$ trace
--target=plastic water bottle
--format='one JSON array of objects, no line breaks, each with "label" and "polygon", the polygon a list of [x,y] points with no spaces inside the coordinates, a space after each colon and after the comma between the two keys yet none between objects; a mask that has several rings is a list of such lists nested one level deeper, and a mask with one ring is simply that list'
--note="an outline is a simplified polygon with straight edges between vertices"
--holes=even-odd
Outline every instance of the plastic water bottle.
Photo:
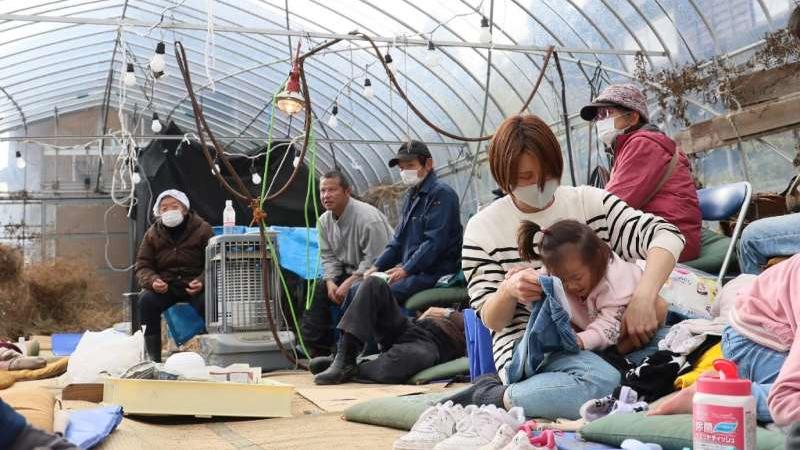
[{"label": "plastic water bottle", "polygon": [[738,378],[738,372],[735,363],[719,358],[713,365],[714,369],[720,372],[720,376],[701,376],[697,382],[697,390],[693,399],[693,450],[699,450],[756,450],[756,402],[751,392],[751,381]]},{"label": "plastic water bottle", "polygon": [[223,234],[233,234],[235,229],[236,223],[236,214],[232,204],[232,200],[226,200],[224,209],[223,214]]}]

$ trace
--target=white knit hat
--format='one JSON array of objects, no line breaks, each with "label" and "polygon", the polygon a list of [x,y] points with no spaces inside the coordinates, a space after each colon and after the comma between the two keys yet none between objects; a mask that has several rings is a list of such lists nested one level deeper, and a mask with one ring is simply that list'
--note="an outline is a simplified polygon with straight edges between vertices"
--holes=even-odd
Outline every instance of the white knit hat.
[{"label": "white knit hat", "polygon": [[188,198],[186,194],[179,190],[175,189],[169,189],[159,194],[153,206],[153,215],[157,217],[161,215],[159,209],[161,201],[166,197],[171,197],[183,204],[187,210],[190,209],[190,203]]}]

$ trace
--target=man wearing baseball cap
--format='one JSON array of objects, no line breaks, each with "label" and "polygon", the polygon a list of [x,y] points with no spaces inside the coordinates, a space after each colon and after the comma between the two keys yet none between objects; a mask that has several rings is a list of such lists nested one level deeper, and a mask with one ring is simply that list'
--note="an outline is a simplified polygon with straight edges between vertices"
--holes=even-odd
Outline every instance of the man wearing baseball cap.
[{"label": "man wearing baseball cap", "polygon": [[[377,331],[373,337],[387,348],[396,343],[418,341],[422,335],[433,336],[435,340],[442,341],[439,331],[413,331],[418,335],[412,339],[405,334],[411,327],[409,318],[393,312],[388,305],[403,304],[415,293],[434,287],[440,277],[459,272],[463,230],[461,225],[458,196],[452,188],[439,180],[433,169],[433,162],[430,152],[424,143],[412,140],[401,145],[396,156],[389,161],[389,167],[399,169],[402,182],[410,188],[405,197],[403,211],[392,238],[372,267],[364,273],[364,281],[359,285],[352,301],[337,327],[340,332],[336,355],[328,368],[315,375],[314,382],[321,385],[345,383],[359,372],[356,357],[365,343],[366,335],[373,334],[364,330]],[[395,352],[392,356],[375,361],[389,361],[399,358],[417,358],[408,362],[407,368],[423,368],[416,365],[423,361],[412,352]],[[364,375],[368,379],[379,380],[394,369],[376,369],[374,376]],[[370,276],[376,272],[385,272],[386,281]]]},{"label": "man wearing baseball cap", "polygon": [[701,213],[689,161],[677,147],[674,141],[651,123],[645,94],[633,84],[615,84],[609,86],[591,103],[580,110],[581,118],[596,124],[598,136],[611,152],[613,164],[611,174],[605,189],[623,200],[632,207],[662,217],[679,228],[687,241],[679,261],[683,262],[696,259],[700,256]]},{"label": "man wearing baseball cap", "polygon": [[389,276],[389,282],[395,300],[402,305],[412,295],[422,290],[432,288],[441,276],[459,272],[463,229],[461,225],[458,195],[450,186],[439,180],[433,169],[433,159],[427,146],[421,142],[412,140],[402,144],[395,157],[388,162],[389,168],[398,168],[402,182],[410,187],[404,201],[403,211],[393,238],[367,274],[377,271],[386,272]]}]

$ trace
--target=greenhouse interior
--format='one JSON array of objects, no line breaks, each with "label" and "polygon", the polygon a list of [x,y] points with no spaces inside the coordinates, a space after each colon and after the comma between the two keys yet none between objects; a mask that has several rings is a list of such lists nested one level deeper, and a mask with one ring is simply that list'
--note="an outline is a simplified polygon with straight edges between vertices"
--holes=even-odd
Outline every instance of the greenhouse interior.
[{"label": "greenhouse interior", "polygon": [[788,0],[1,0],[0,19],[0,449],[312,449],[325,448],[418,450],[479,449],[800,449],[800,1]]}]

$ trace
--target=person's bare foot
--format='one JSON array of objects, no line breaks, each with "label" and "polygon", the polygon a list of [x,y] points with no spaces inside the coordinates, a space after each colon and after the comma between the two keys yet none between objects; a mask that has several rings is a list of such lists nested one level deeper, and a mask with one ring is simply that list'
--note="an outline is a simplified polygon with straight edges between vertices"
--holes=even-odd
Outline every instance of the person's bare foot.
[{"label": "person's bare foot", "polygon": [[696,390],[695,385],[692,385],[675,393],[673,396],[665,400],[654,408],[649,411],[647,415],[660,415],[683,414],[687,414],[692,412],[692,402],[694,394]]}]

